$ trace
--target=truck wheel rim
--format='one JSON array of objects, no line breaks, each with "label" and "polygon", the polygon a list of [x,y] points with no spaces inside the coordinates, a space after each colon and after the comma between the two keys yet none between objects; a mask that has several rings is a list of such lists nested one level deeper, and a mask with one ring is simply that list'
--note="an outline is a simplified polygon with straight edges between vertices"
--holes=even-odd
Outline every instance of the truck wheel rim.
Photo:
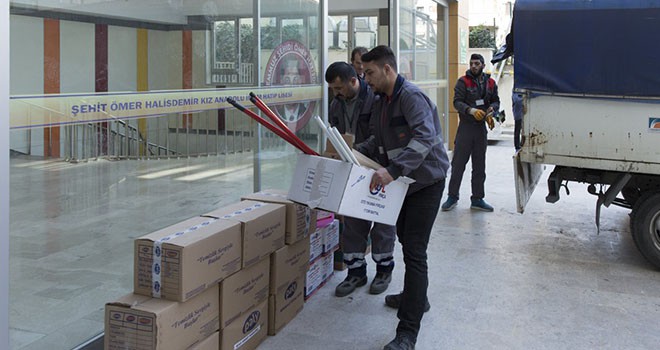
[{"label": "truck wheel rim", "polygon": [[650,222],[649,228],[652,239],[655,246],[657,250],[660,250],[660,211],[659,211],[655,213]]}]

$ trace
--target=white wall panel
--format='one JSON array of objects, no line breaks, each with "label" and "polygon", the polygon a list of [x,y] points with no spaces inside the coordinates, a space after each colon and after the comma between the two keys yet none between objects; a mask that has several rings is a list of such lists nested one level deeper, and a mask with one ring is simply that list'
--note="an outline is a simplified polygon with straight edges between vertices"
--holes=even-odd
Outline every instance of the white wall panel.
[{"label": "white wall panel", "polygon": [[206,88],[206,41],[206,31],[193,31],[192,34],[193,46],[192,44],[193,70],[193,88]]},{"label": "white wall panel", "polygon": [[86,93],[95,91],[95,28],[94,24],[88,23],[65,21],[60,21],[60,93]]},{"label": "white wall panel", "polygon": [[174,89],[182,89],[182,33],[179,31],[165,32],[166,31],[149,30],[148,38],[149,54],[149,86],[150,90]]},{"label": "white wall panel", "polygon": [[43,63],[44,58],[43,19],[33,17],[10,15],[10,95],[39,94],[43,93],[44,80]]},{"label": "white wall panel", "polygon": [[[44,82],[44,58],[43,19],[33,17],[10,15],[10,86],[10,95],[43,94]],[[36,155],[43,155],[43,129],[39,128],[31,130],[15,130],[10,133],[10,149],[25,153],[32,153]],[[30,131],[32,135],[32,151],[28,142]]]},{"label": "white wall panel", "polygon": [[108,91],[137,91],[137,30],[133,28],[113,26],[108,26]]}]

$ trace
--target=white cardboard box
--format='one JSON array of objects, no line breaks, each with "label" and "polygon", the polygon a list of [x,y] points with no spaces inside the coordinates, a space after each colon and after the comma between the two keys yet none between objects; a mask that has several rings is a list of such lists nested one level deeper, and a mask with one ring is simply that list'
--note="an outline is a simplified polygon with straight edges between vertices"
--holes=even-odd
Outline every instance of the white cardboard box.
[{"label": "white cardboard box", "polygon": [[338,248],[340,243],[339,232],[339,219],[334,219],[330,224],[322,228],[323,234],[323,248],[322,250],[324,255],[328,253],[332,252]]},{"label": "white cardboard box", "polygon": [[395,225],[411,179],[401,178],[382,188],[371,191],[369,187],[374,170],[361,167],[349,163],[322,157],[300,154],[298,158],[290,189],[288,198],[311,207],[331,211],[338,214],[391,225]]},{"label": "white cardboard box", "polygon": [[320,257],[323,253],[323,228],[319,228],[310,235],[310,239],[309,243],[310,249],[309,262],[311,263]]}]

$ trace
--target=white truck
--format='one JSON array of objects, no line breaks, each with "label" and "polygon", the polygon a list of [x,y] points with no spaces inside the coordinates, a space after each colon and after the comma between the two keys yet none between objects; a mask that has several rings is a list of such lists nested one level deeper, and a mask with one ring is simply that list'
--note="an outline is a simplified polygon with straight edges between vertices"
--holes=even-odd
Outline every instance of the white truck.
[{"label": "white truck", "polygon": [[601,206],[617,205],[631,209],[630,221],[633,240],[642,255],[660,269],[660,69],[660,50],[656,37],[660,24],[660,1],[626,0],[516,0],[511,35],[507,41],[507,52],[514,55],[514,89],[524,94],[525,111],[522,130],[523,146],[514,158],[514,168],[518,211],[522,213],[543,172],[544,165],[555,165],[547,181],[548,189],[547,202],[556,203],[560,198],[561,189],[572,181],[588,184],[588,192],[597,196],[596,224],[599,224]]}]

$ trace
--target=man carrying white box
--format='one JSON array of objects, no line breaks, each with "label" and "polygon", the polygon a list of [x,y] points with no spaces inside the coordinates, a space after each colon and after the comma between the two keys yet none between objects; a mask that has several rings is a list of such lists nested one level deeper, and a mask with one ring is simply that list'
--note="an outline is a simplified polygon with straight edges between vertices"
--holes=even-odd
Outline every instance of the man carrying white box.
[{"label": "man carrying white box", "polygon": [[[371,233],[372,247],[372,257],[376,265],[376,274],[368,292],[372,294],[381,294],[388,288],[394,266],[393,254],[396,231],[395,226],[378,223],[374,223],[370,221],[345,216],[344,221],[344,230],[341,238],[343,259],[348,268],[348,276],[336,288],[335,293],[336,297],[343,297],[352,293],[357,287],[364,286],[367,282],[367,264],[365,258],[365,253],[368,243],[368,237]],[[328,67],[325,74],[325,79],[335,97],[330,105],[328,118],[331,125],[338,128],[339,132],[343,134],[347,133],[355,135],[355,144],[365,141],[369,136],[369,121],[374,99],[378,99],[366,82],[358,78],[354,68],[346,62],[335,62]]]},{"label": "man carrying white box", "polygon": [[367,82],[376,93],[382,94],[380,100],[375,102],[370,124],[373,135],[365,142],[356,146],[357,150],[371,157],[376,157],[385,167],[376,170],[371,180],[371,188],[375,189],[389,184],[402,175],[412,178],[417,181],[410,185],[397,220],[397,234],[402,247],[405,266],[404,289],[401,294],[386,296],[386,305],[398,308],[399,323],[397,327],[395,339],[385,346],[383,350],[409,350],[414,349],[427,301],[428,278],[427,249],[431,230],[439,209],[449,162],[442,138],[442,133],[437,108],[421,90],[398,74],[395,55],[388,46],[378,46],[362,56]]}]

